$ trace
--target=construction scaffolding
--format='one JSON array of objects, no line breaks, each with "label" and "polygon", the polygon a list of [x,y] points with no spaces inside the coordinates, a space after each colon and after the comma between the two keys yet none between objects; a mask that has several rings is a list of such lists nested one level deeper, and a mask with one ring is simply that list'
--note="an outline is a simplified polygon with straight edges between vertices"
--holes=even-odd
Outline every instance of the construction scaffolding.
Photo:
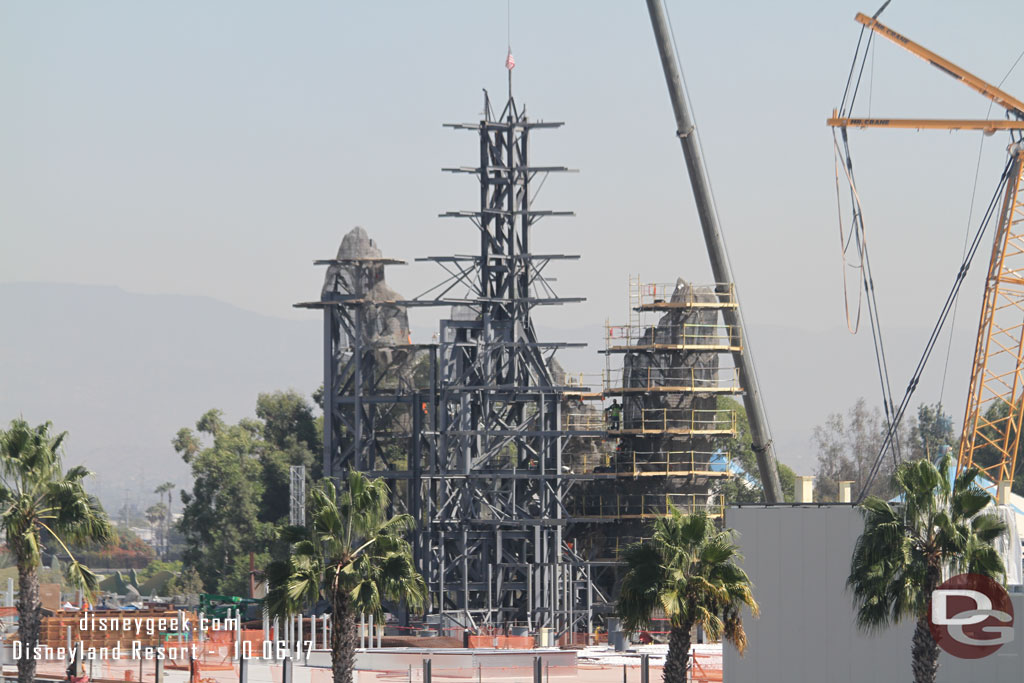
[{"label": "construction scaffolding", "polygon": [[[572,462],[572,471],[586,481],[572,499],[570,509],[575,520],[570,532],[586,541],[577,551],[604,569],[596,574],[598,591],[613,594],[619,574],[618,553],[625,545],[647,535],[649,522],[677,510],[721,516],[724,502],[713,484],[733,474],[731,457],[723,442],[737,433],[738,424],[735,409],[719,404],[719,398],[744,392],[738,367],[720,367],[720,357],[738,350],[740,334],[720,322],[721,310],[737,305],[732,285],[694,286],[681,280],[673,284],[649,283],[630,277],[628,318],[625,324],[606,324],[605,367],[602,377],[602,395],[614,402],[599,414],[613,449],[604,454],[586,453]],[[577,426],[596,427],[593,411],[581,410],[569,417]]]}]

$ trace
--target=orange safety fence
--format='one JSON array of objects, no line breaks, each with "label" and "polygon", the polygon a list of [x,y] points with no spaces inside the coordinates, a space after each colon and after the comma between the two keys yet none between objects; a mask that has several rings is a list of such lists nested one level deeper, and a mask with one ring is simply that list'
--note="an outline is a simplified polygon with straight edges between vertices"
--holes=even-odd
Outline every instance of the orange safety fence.
[{"label": "orange safety fence", "polygon": [[700,653],[694,652],[691,656],[691,671],[689,680],[694,683],[721,683],[723,680],[723,666],[722,655],[718,653]]},{"label": "orange safety fence", "polygon": [[[118,659],[96,659],[83,662],[84,671],[92,681],[111,681],[137,683],[156,683],[156,660]],[[194,680],[203,683],[236,683],[238,679],[237,662],[232,662],[227,666],[210,667],[198,662]],[[62,660],[40,660],[37,664],[37,675],[48,678],[66,679],[67,664]],[[175,662],[164,660],[165,669],[189,670],[188,662]]]},{"label": "orange safety fence", "polygon": [[535,640],[533,636],[477,635],[472,635],[467,637],[469,648],[480,649],[530,649],[534,648]]}]

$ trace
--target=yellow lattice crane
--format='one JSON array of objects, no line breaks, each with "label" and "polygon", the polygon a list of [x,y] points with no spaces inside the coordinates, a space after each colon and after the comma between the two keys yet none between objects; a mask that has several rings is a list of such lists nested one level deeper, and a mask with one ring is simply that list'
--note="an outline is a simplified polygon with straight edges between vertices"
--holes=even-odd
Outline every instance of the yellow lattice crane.
[{"label": "yellow lattice crane", "polygon": [[[1024,146],[1018,138],[1008,148],[1010,163],[987,275],[958,460],[958,469],[975,464],[996,486],[1013,478],[1024,410],[1024,194]],[[981,130],[989,133],[999,130],[1024,131],[1024,102],[995,87],[884,25],[874,17],[858,14],[855,19],[866,28],[908,50],[986,97],[1006,111],[1006,119],[997,120],[848,118],[834,111],[827,125],[838,128],[896,128],[954,130]],[[981,463],[977,457],[983,451],[988,454]]]}]

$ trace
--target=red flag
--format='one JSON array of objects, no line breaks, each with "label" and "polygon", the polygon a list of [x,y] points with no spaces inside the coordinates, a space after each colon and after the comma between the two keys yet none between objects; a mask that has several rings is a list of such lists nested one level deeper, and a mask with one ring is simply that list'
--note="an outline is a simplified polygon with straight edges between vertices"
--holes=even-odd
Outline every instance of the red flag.
[{"label": "red flag", "polygon": [[515,66],[515,61],[510,49],[509,49],[507,57],[505,64],[506,68],[511,71]]}]

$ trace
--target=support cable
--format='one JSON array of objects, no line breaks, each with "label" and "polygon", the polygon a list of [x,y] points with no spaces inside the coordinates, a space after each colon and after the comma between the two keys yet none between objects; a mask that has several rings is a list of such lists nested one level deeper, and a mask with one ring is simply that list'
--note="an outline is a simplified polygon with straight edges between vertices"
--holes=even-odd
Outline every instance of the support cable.
[{"label": "support cable", "polygon": [[[882,395],[887,428],[892,429],[895,412],[895,404],[888,369],[873,277],[867,248],[862,209],[854,181],[852,158],[850,153],[847,132],[844,127],[841,131],[843,142],[843,155],[845,159],[845,170],[850,189],[853,215],[851,223],[851,238],[855,241],[860,259],[861,278],[863,283],[874,350]],[[869,36],[862,55],[861,50],[864,29],[863,26],[844,90],[840,111],[852,110],[859,90],[867,62],[871,57],[873,73],[873,31]],[[891,442],[894,468],[901,461],[898,433]],[[847,324],[850,329],[848,297],[844,267],[844,301],[847,311]],[[858,298],[858,325],[850,331],[855,333],[859,326],[861,298]],[[889,5],[887,0],[875,14],[876,18]],[[837,145],[834,132],[834,152]],[[839,189],[837,181],[837,203]]]},{"label": "support cable", "polygon": [[838,221],[843,280],[844,306],[847,327],[850,334],[856,334],[859,330],[862,312],[863,294],[859,286],[857,288],[857,305],[855,318],[851,323],[847,269],[860,270],[863,278],[863,263],[852,265],[848,263],[847,255],[855,235],[852,224],[848,237],[844,230],[840,185],[840,163],[839,156],[840,152],[838,142],[833,130],[834,146],[834,163],[837,206],[837,217]]},{"label": "support cable", "polygon": [[[966,253],[972,220],[983,149],[986,136],[982,135],[980,140],[968,217],[965,233],[963,253]],[[951,319],[949,336],[938,403],[942,405],[948,370],[952,341],[954,333],[957,308],[955,303]],[[1000,89],[1013,72],[1024,57],[1024,51],[1022,51],[1015,60],[996,87]],[[990,102],[985,116],[986,120],[990,117],[994,102]]]},{"label": "support cable", "polygon": [[[883,406],[887,427],[892,428],[895,411],[895,405],[888,368],[878,309],[875,285],[868,253],[861,204],[854,179],[852,158],[850,152],[845,128],[841,131],[843,140],[845,163],[844,168],[850,189],[853,214],[851,228],[860,258],[861,277],[867,304],[867,309],[883,401]],[[891,441],[894,466],[898,465],[900,459],[900,446],[898,436]]]},{"label": "support cable", "polygon": [[890,425],[882,445],[866,481],[854,504],[861,504],[879,470],[886,450],[894,438],[896,429],[912,398],[924,369],[938,340],[945,322],[953,310],[957,297],[989,224],[999,204],[999,198],[1003,193],[1010,174],[1012,159],[1007,162],[1001,175],[1000,180],[958,272],[916,368],[908,384],[905,394],[895,415],[895,421]]}]

